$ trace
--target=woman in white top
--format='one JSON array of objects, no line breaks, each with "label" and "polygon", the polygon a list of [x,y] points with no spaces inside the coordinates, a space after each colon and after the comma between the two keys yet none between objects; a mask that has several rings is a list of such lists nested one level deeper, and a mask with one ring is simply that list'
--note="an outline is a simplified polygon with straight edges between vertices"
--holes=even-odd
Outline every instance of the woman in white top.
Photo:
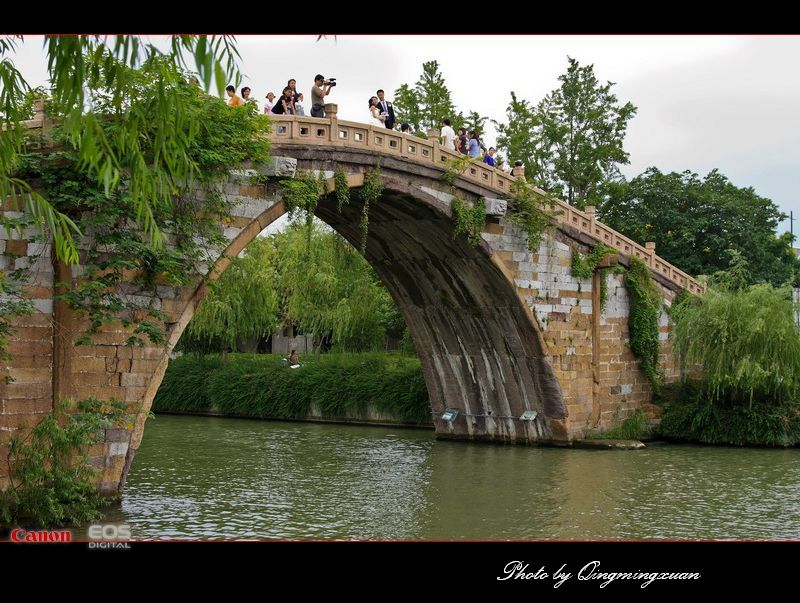
[{"label": "woman in white top", "polygon": [[378,99],[375,95],[369,99],[369,109],[370,113],[369,124],[385,128],[385,121],[386,117],[382,115],[378,106]]}]

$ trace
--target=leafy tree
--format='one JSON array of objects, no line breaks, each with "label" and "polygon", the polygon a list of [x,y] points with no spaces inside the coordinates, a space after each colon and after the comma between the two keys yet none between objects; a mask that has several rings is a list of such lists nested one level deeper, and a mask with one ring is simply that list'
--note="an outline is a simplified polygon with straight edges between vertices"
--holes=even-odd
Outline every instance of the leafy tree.
[{"label": "leafy tree", "polygon": [[394,100],[393,104],[395,109],[397,123],[408,123],[414,133],[421,133],[420,125],[423,120],[422,111],[420,105],[421,101],[415,88],[411,88],[408,84],[402,84],[394,93]]},{"label": "leafy tree", "polygon": [[357,251],[339,235],[314,223],[309,225],[296,220],[284,231],[256,240],[248,246],[246,255],[234,263],[215,284],[181,339],[179,348],[188,351],[209,352],[232,346],[236,339],[267,335],[280,325],[296,325],[304,332],[312,335],[318,353],[325,342],[342,351],[366,351],[382,349],[386,335],[401,338],[406,325],[396,306],[370,266]]},{"label": "leafy tree", "polygon": [[769,284],[742,286],[748,263],[740,256],[734,254],[730,274],[718,273],[705,295],[699,298],[688,296],[674,306],[671,313],[675,326],[674,330],[675,348],[687,363],[702,365],[705,391],[711,403],[727,406],[746,404],[750,408],[754,400],[768,401],[773,403],[796,402],[800,393],[800,341],[793,318],[792,292],[788,287],[774,288]]},{"label": "leafy tree", "polygon": [[[140,208],[127,187],[108,192],[95,180],[69,141],[69,131],[57,122],[50,131],[54,147],[23,156],[18,163],[16,174],[20,179],[36,182],[38,191],[84,232],[93,234],[86,240],[82,262],[83,278],[60,295],[74,310],[87,314],[92,324],[81,343],[87,343],[103,324],[120,320],[125,327],[135,325],[130,343],[141,343],[135,334],[144,334],[155,344],[163,341],[163,327],[142,315],[162,321],[164,316],[157,310],[131,296],[121,294],[117,286],[123,279],[125,271],[135,271],[131,283],[147,290],[154,290],[157,284],[183,286],[202,274],[199,264],[226,243],[220,232],[219,220],[225,218],[230,205],[219,193],[214,179],[246,160],[260,161],[268,156],[270,142],[262,136],[269,123],[250,107],[228,107],[220,100],[202,93],[176,66],[163,64],[169,59],[157,56],[147,60],[139,69],[121,67],[112,61],[101,69],[128,70],[126,95],[132,106],[149,107],[157,97],[157,85],[169,73],[174,96],[185,106],[187,124],[197,124],[197,132],[187,150],[187,158],[198,167],[194,182],[173,183],[179,194],[168,204],[152,204],[154,226],[170,238],[170,245],[154,251],[151,241],[137,223]],[[155,123],[151,129],[142,124],[140,146],[147,158],[158,153]],[[117,141],[116,130],[122,126],[114,120],[101,120],[107,138]],[[102,111],[110,99],[102,87],[96,90],[98,112]]]},{"label": "leafy tree", "polygon": [[[108,195],[123,187],[137,208],[137,218],[156,246],[161,246],[163,238],[154,218],[154,208],[169,205],[179,186],[192,178],[199,168],[188,152],[199,132],[199,126],[190,120],[186,96],[182,87],[176,85],[174,65],[187,68],[186,54],[192,55],[199,80],[208,91],[214,78],[220,97],[228,80],[238,82],[236,63],[238,52],[232,40],[225,36],[172,36],[169,50],[164,52],[137,36],[45,36],[51,87],[51,111],[61,122],[70,144],[79,156],[80,164]],[[28,131],[18,123],[30,115],[26,95],[31,88],[10,58],[22,40],[21,36],[0,38],[0,111],[4,128],[0,131],[0,197],[21,197],[29,214],[53,233],[58,257],[68,262],[77,262],[77,253],[74,238],[78,233],[77,226],[25,180],[14,175],[20,159],[25,152]],[[131,96],[136,87],[136,69],[147,63],[157,69],[150,103],[134,103]],[[13,227],[6,219],[0,226]]]},{"label": "leafy tree", "polygon": [[666,260],[690,274],[709,274],[729,268],[729,250],[736,250],[747,262],[750,275],[747,283],[768,282],[777,285],[796,281],[800,275],[800,262],[793,254],[789,233],[777,238],[774,233],[779,221],[786,217],[771,200],[757,195],[753,189],[736,187],[715,168],[703,179],[689,171],[665,174],[652,167],[627,183],[618,183],[610,187],[608,199],[599,207],[600,218],[608,225],[635,240],[655,242],[657,253]]},{"label": "leafy tree", "polygon": [[532,106],[528,101],[521,99],[512,90],[511,101],[506,110],[506,125],[495,122],[498,132],[497,144],[499,148],[505,149],[510,164],[521,159],[525,168],[526,179],[547,191],[554,191],[559,187],[549,167],[552,163],[554,154],[552,148],[544,141],[541,115],[547,112],[543,100],[538,107]]},{"label": "leafy tree", "polygon": [[315,349],[319,352],[323,340],[328,338],[338,349],[345,351],[381,349],[384,342],[387,305],[393,305],[388,293],[378,280],[373,270],[356,249],[335,233],[323,233],[315,225],[311,244],[307,243],[306,226],[291,228],[274,236],[274,243],[280,250],[277,269],[282,298],[285,324],[297,324],[302,331],[313,335]]},{"label": "leafy tree", "polygon": [[187,327],[181,341],[182,349],[208,351],[208,344],[220,346],[224,352],[228,348],[233,348],[237,339],[268,336],[279,324],[276,261],[277,250],[270,240],[259,237],[248,246],[243,258],[233,258],[232,263],[218,281],[209,283],[210,292]]},{"label": "leafy tree", "polygon": [[[611,93],[612,81],[601,86],[594,73],[593,65],[580,66],[577,60],[568,57],[569,66],[566,73],[558,78],[562,85],[550,93],[534,108],[524,101],[519,102],[514,94],[507,110],[509,123],[499,127],[502,143],[510,157],[522,159],[526,166],[526,176],[552,193],[563,197],[571,204],[582,208],[588,205],[596,205],[602,200],[606,183],[619,178],[618,164],[628,163],[629,157],[623,148],[626,126],[637,110],[630,102],[620,106],[615,95]],[[525,128],[529,128],[529,141],[524,141]]]},{"label": "leafy tree", "polygon": [[404,84],[394,92],[394,106],[398,122],[406,122],[410,124],[413,130],[424,132],[433,127],[440,127],[443,119],[447,118],[454,119],[456,114],[450,91],[447,87],[443,76],[440,72],[438,62],[434,60],[423,63],[423,71],[414,88]]}]

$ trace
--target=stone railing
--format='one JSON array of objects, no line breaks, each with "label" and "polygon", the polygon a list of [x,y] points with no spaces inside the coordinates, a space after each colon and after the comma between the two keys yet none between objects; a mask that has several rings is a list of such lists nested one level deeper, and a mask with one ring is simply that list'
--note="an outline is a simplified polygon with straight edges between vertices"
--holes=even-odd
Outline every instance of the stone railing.
[{"label": "stone railing", "polygon": [[[448,161],[463,158],[462,154],[442,148],[437,138],[426,140],[410,135],[368,124],[337,120],[334,106],[326,105],[326,112],[331,117],[319,118],[296,116],[270,115],[274,122],[270,137],[274,143],[285,145],[319,145],[366,150],[386,156],[402,157],[423,163],[429,163],[446,170]],[[704,285],[655,254],[655,243],[649,242],[643,246],[614,230],[596,219],[594,207],[588,207],[585,212],[549,195],[536,187],[537,192],[549,199],[558,223],[567,225],[628,256],[634,256],[644,261],[653,272],[694,294],[701,294],[706,290]],[[515,177],[495,168],[482,163],[471,164],[459,177],[493,190],[496,194],[509,194]]]}]

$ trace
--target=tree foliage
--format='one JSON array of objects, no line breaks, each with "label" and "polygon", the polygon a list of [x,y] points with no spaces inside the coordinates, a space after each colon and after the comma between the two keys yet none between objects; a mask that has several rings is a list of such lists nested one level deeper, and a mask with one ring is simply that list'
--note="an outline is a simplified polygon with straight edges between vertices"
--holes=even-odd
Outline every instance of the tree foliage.
[{"label": "tree foliage", "polygon": [[[137,70],[122,67],[132,72],[127,79],[131,86],[128,97],[132,107],[151,107],[157,95],[156,89],[164,74],[171,71],[175,97],[180,97],[187,117],[186,128],[198,130],[187,149],[187,160],[198,168],[193,180],[171,184],[175,194],[167,204],[154,204],[151,208],[153,224],[171,243],[156,251],[149,236],[140,228],[141,208],[129,186],[109,192],[92,177],[90,169],[82,163],[80,152],[69,143],[69,130],[57,123],[51,130],[53,148],[24,155],[18,160],[16,176],[37,184],[37,189],[52,202],[54,208],[91,236],[85,240],[82,261],[82,278],[60,296],[76,311],[85,312],[91,321],[89,332],[79,342],[87,344],[103,324],[120,320],[124,326],[134,325],[130,345],[144,343],[139,335],[147,336],[153,343],[163,343],[165,331],[159,323],[164,317],[158,309],[142,305],[141,297],[124,295],[117,286],[125,280],[144,291],[155,292],[158,285],[184,286],[201,274],[201,264],[225,244],[219,224],[226,217],[229,206],[217,189],[216,179],[246,160],[260,161],[268,157],[269,141],[262,136],[269,123],[250,107],[229,107],[219,100],[203,93],[174,66],[164,65],[164,57],[154,57]],[[159,154],[155,132],[142,123],[140,129],[140,150],[147,156]],[[116,120],[102,121],[106,136],[116,141],[118,128],[127,129]],[[98,111],[108,99],[98,101]]]},{"label": "tree foliage", "polygon": [[343,351],[365,351],[383,349],[386,335],[401,337],[405,324],[394,303],[372,269],[355,248],[338,235],[313,223],[310,227],[296,221],[286,231],[255,239],[248,247],[244,258],[236,260],[213,287],[181,339],[180,348],[186,350],[209,350],[208,342],[218,346],[232,346],[236,339],[270,334],[276,327],[294,325],[304,332],[313,335],[315,348],[319,349],[324,341]]},{"label": "tree foliage", "polygon": [[559,77],[562,85],[550,93],[535,107],[524,101],[519,101],[514,93],[507,109],[508,124],[498,125],[498,144],[505,149],[511,160],[521,159],[526,167],[526,177],[550,192],[581,208],[599,203],[603,199],[605,183],[619,178],[618,164],[628,163],[629,155],[623,148],[626,126],[637,110],[632,104],[618,105],[616,96],[611,92],[612,82],[601,85],[594,73],[594,65],[580,66],[577,60],[568,57],[569,66],[566,73]]},{"label": "tree foliage", "polygon": [[233,258],[231,264],[219,280],[209,283],[209,293],[186,329],[184,346],[191,341],[217,342],[232,348],[238,338],[260,337],[267,336],[278,326],[278,295],[276,287],[276,249],[267,238],[258,238],[248,246],[246,254],[241,258]]},{"label": "tree foliage", "polygon": [[9,443],[8,463],[10,470],[10,484],[7,490],[0,492],[0,521],[9,523],[32,522],[41,527],[48,527],[66,522],[80,524],[102,516],[100,509],[108,502],[98,493],[92,480],[98,472],[89,462],[88,450],[108,428],[117,427],[132,428],[132,418],[121,401],[100,402],[92,397],[77,403],[77,412],[64,415],[70,411],[70,401],[61,401],[55,412],[47,415],[25,435],[15,435]]},{"label": "tree foliage", "polygon": [[[701,298],[688,297],[673,306],[671,313],[675,326],[674,331],[675,351],[690,365],[702,365],[706,395],[714,403],[725,406],[746,405],[750,407],[755,399],[772,403],[796,402],[800,393],[800,341],[793,318],[791,291],[789,287],[775,288],[769,284],[742,286],[743,279],[741,273],[728,279],[719,274],[714,278],[715,286],[711,286]],[[739,264],[741,270],[742,258],[734,258],[734,264]]]},{"label": "tree foliage", "polygon": [[425,133],[429,128],[440,128],[444,119],[450,119],[454,130],[462,126],[475,131],[481,138],[485,131],[485,124],[488,118],[480,116],[476,111],[469,111],[467,115],[457,110],[452,99],[451,93],[439,68],[439,63],[434,60],[424,62],[421,76],[413,87],[408,84],[401,85],[394,93],[394,106],[398,123],[407,122],[415,133]]},{"label": "tree foliage", "polygon": [[750,274],[749,283],[768,282],[776,286],[789,282],[796,282],[800,276],[800,263],[792,251],[788,233],[778,238],[774,233],[778,224],[785,216],[771,200],[760,196],[751,188],[738,188],[715,168],[702,181],[697,174],[688,171],[665,174],[652,167],[628,183],[620,183],[610,188],[609,199],[599,207],[600,218],[611,227],[637,241],[655,241],[658,255],[690,274],[709,274],[729,268],[729,250],[738,251],[747,262]]},{"label": "tree foliage", "polygon": [[[158,207],[168,207],[178,188],[198,173],[198,165],[192,158],[190,151],[200,131],[200,124],[193,121],[185,90],[178,83],[179,69],[188,67],[187,55],[192,55],[199,80],[208,91],[214,79],[220,96],[228,80],[238,81],[236,62],[238,54],[232,39],[225,36],[171,36],[169,50],[164,52],[137,36],[45,36],[51,91],[50,114],[60,120],[69,144],[78,156],[81,168],[110,195],[123,188],[137,209],[137,219],[157,248],[163,244],[163,237],[153,216]],[[75,240],[78,230],[75,224],[27,181],[14,175],[21,157],[25,152],[28,132],[19,122],[30,115],[26,95],[31,88],[10,57],[22,41],[21,37],[0,38],[0,110],[4,128],[0,132],[0,197],[22,198],[28,213],[54,235],[57,255],[71,264],[77,261]],[[153,81],[145,92],[138,69],[149,64]]]}]

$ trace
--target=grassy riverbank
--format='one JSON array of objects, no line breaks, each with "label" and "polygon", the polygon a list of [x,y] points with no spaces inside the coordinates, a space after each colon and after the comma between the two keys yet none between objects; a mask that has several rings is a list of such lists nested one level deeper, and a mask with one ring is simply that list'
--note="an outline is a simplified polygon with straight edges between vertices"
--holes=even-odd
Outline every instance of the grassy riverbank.
[{"label": "grassy riverbank", "polygon": [[225,363],[219,355],[200,356],[186,355],[171,361],[153,404],[153,412],[213,412],[226,415],[262,418],[304,418],[315,408],[325,417],[360,418],[372,411],[387,415],[400,422],[423,423],[430,421],[430,407],[427,390],[418,358],[388,353],[365,353],[361,354],[325,354],[317,361],[310,355],[302,357],[300,369],[290,369],[279,355],[229,354]]}]

